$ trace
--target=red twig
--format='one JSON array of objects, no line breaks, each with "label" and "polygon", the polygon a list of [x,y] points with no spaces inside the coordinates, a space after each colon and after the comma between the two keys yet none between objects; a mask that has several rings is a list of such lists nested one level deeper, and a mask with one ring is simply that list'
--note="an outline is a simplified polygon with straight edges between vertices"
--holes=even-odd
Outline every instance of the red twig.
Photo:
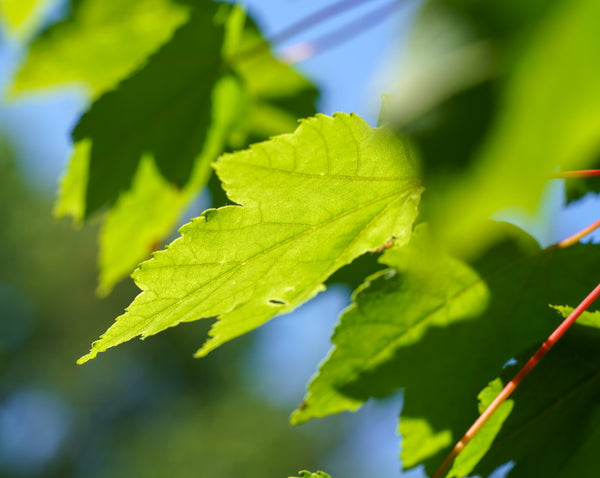
[{"label": "red twig", "polygon": [[600,296],[600,283],[575,309],[560,325],[550,336],[510,382],[504,388],[494,400],[473,424],[434,473],[431,478],[441,478],[450,468],[456,458],[479,431],[501,404],[507,399],[523,380],[562,336],[583,312]]},{"label": "red twig", "polygon": [[592,177],[596,177],[600,176],[600,169],[594,169],[590,170],[567,171],[552,173],[549,177],[553,179],[568,178],[579,178]]}]

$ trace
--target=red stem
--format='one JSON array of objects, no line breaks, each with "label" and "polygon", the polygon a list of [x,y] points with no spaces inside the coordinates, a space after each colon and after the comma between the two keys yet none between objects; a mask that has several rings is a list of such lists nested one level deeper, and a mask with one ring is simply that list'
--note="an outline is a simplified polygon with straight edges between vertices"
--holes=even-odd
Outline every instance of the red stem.
[{"label": "red stem", "polygon": [[434,473],[431,478],[441,478],[450,468],[456,458],[479,431],[501,404],[507,399],[523,380],[579,317],[600,295],[600,283],[574,310],[549,337],[516,375],[504,388],[494,400],[473,424]]},{"label": "red stem", "polygon": [[592,177],[596,177],[600,176],[600,169],[593,169],[591,170],[585,170],[567,171],[552,173],[549,177],[553,179],[568,178],[579,178]]}]

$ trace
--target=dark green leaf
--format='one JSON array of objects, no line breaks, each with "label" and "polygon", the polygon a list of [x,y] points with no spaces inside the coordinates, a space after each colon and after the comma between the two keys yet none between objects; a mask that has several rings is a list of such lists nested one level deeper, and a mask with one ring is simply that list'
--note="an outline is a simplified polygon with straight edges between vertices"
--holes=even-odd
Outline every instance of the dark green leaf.
[{"label": "dark green leaf", "polygon": [[[304,409],[297,412],[296,420],[357,407],[371,396],[384,396],[401,387],[405,387],[405,400],[400,427],[403,437],[403,458],[406,468],[424,462],[428,470],[437,467],[453,443],[458,440],[477,416],[471,400],[497,373],[510,358],[545,339],[559,322],[546,304],[570,297],[566,303],[580,302],[584,293],[595,286],[595,273],[600,267],[599,246],[581,244],[562,250],[542,250],[525,234],[512,227],[496,234],[509,234],[508,239],[496,245],[474,264],[473,279],[452,284],[459,267],[448,270],[448,260],[438,260],[440,274],[430,265],[421,266],[409,243],[403,258],[401,249],[383,257],[399,271],[395,274],[381,274],[358,294],[356,305],[344,314],[334,336],[335,349],[313,383]],[[490,291],[487,308],[482,294],[474,297],[471,293],[475,287]]]},{"label": "dark green leaf", "polygon": [[188,22],[176,32],[171,41],[150,58],[143,68],[121,83],[116,90],[104,94],[81,119],[72,134],[76,141],[91,140],[91,148],[85,210],[87,216],[116,200],[121,192],[128,189],[144,153],[152,155],[158,168],[165,177],[180,186],[184,185],[190,177],[195,158],[202,150],[210,122],[213,89],[220,75],[222,66],[221,51],[223,40],[223,27],[216,24],[213,19],[217,5],[206,2],[203,7],[194,10]]},{"label": "dark green leaf", "polygon": [[[513,412],[506,421],[491,449],[475,469],[476,474],[486,475],[498,466],[512,460],[516,464],[509,474],[509,478],[530,478],[534,476],[542,476],[546,478],[582,478],[595,476],[597,469],[597,451],[600,446],[600,357],[600,330],[575,324],[523,382],[511,397],[515,404]],[[502,375],[504,380],[509,380],[535,350],[519,355],[517,365],[507,368]]]},{"label": "dark green leaf", "polygon": [[150,257],[150,253],[161,245],[164,240],[175,228],[180,221],[183,213],[205,185],[212,171],[210,165],[221,153],[232,125],[237,121],[239,99],[242,94],[238,81],[231,77],[224,77],[219,80],[214,92],[212,119],[205,145],[202,152],[197,158],[189,182],[180,190],[164,179],[149,156],[144,157],[137,171],[130,189],[120,195],[118,200],[108,213],[100,233],[99,270],[100,268],[98,291],[101,295],[106,295],[118,281],[130,274],[139,263]]},{"label": "dark green leaf", "polygon": [[430,238],[426,226],[420,225],[414,232],[410,243],[402,247],[397,246],[387,250],[379,261],[395,269],[386,269],[371,276],[354,294],[353,306],[345,311],[332,338],[335,347],[309,387],[309,393],[300,409],[292,417],[292,423],[299,423],[313,417],[319,417],[347,409],[353,410],[362,405],[363,400],[344,395],[336,387],[353,381],[362,373],[390,360],[397,349],[416,343],[421,339],[429,327],[440,327],[456,321],[470,320],[485,310],[489,297],[488,289],[477,273],[467,265],[456,259],[438,252]]}]

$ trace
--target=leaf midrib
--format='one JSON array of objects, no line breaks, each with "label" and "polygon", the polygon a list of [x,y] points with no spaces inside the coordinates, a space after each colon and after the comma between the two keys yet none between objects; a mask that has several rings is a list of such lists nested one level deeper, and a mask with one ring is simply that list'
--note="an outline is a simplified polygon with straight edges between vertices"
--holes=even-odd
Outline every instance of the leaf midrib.
[{"label": "leaf midrib", "polygon": [[[325,226],[357,211],[393,196],[418,189],[417,185],[411,185],[401,189],[372,200],[367,203],[362,203],[353,208],[342,213],[324,222],[307,229],[258,253],[219,275],[200,285],[192,291],[182,297],[177,299],[171,304],[156,312],[149,317],[144,317],[140,315],[134,315],[134,317],[139,317],[143,318],[143,325],[139,323],[133,324],[124,331],[128,331],[135,328],[140,329],[145,329],[148,323],[152,321],[155,317],[164,313],[171,308],[175,307],[203,289],[208,285],[228,274],[232,274],[241,267],[265,254],[294,240],[296,240],[303,235]],[[127,314],[123,314],[118,320],[124,318]],[[139,270],[142,271],[143,264]],[[166,266],[169,267],[179,267],[177,266]],[[162,298],[157,296],[157,300]],[[144,290],[143,294],[148,291]]]}]

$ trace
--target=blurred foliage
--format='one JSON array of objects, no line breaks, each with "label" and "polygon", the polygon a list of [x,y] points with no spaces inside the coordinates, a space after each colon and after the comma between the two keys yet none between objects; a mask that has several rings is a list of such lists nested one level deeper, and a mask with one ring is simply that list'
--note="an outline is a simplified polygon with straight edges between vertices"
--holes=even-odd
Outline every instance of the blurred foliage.
[{"label": "blurred foliage", "polygon": [[[70,5],[71,12],[62,20],[52,25],[34,39],[27,52],[27,58],[13,81],[9,91],[12,95],[66,85],[79,86],[90,92],[93,97],[97,97],[139,66],[147,56],[171,36],[175,28],[187,19],[187,9],[169,0],[121,0],[117,2],[102,0],[71,0]],[[12,0],[15,4],[19,2],[28,3],[21,0]]]},{"label": "blurred foliage", "polygon": [[51,1],[49,0],[0,0],[0,22],[6,29],[10,33],[25,37],[29,35],[38,27],[44,16],[44,10]]},{"label": "blurred foliage", "polygon": [[[286,412],[258,400],[255,392],[241,385],[243,358],[252,340],[237,341],[225,354],[216,354],[203,360],[192,360],[190,353],[205,334],[209,324],[185,326],[84,367],[77,367],[74,362],[93,329],[100,330],[126,304],[134,290],[130,283],[120,286],[110,299],[100,300],[94,296],[95,237],[98,226],[90,225],[75,233],[65,221],[57,222],[51,217],[51,201],[22,181],[22,167],[17,167],[7,142],[2,141],[0,153],[0,221],[3,225],[0,241],[0,376],[0,476],[81,477],[171,476],[184,477],[210,476],[239,477],[289,476],[290,472],[304,466],[317,467],[319,459],[330,451],[337,433],[334,428],[301,431],[293,430],[287,424]],[[43,421],[32,422],[35,410],[12,416],[19,420],[17,435],[6,436],[12,398],[25,403],[21,396],[26,392],[38,397],[41,404],[57,402],[67,410],[63,422],[66,432],[54,454],[46,461],[35,463],[37,436],[52,433],[53,428]],[[13,457],[5,457],[6,451],[12,449]]]},{"label": "blurred foliage", "polygon": [[600,42],[596,34],[600,16],[600,5],[596,0],[566,1],[500,2],[492,3],[475,0],[432,0],[426,3],[414,27],[415,34],[409,49],[408,71],[390,110],[397,128],[412,135],[423,157],[426,186],[429,192],[424,207],[425,215],[439,234],[460,254],[473,254],[490,238],[484,227],[485,219],[498,210],[509,207],[533,211],[550,174],[555,168],[574,169],[590,166],[597,156],[600,142],[600,97],[597,86],[600,81]]}]

